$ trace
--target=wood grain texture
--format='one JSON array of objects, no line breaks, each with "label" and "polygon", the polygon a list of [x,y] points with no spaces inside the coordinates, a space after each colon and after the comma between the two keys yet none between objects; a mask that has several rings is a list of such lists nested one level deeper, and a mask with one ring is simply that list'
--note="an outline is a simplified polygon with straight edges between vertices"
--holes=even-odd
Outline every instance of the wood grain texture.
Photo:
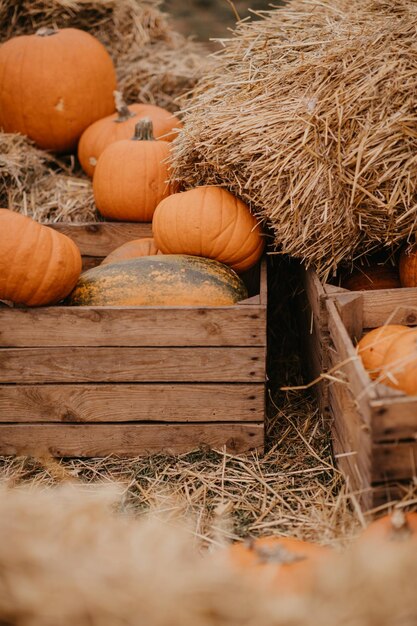
[{"label": "wood grain texture", "polygon": [[264,421],[265,388],[263,384],[236,384],[112,384],[92,385],[86,384],[70,385],[0,385],[0,423],[31,422],[125,422],[134,421],[149,422],[154,421],[173,422],[246,421],[251,422]]},{"label": "wood grain texture", "polygon": [[130,240],[143,237],[152,237],[152,227],[151,223],[133,223],[105,222],[74,224],[68,224],[62,223],[49,223],[47,225],[70,237],[78,246],[82,255],[96,257],[105,257],[116,248]]},{"label": "wood grain texture", "polygon": [[373,440],[376,442],[389,441],[396,441],[400,439],[417,439],[417,396],[402,396],[394,398],[386,397],[370,403],[372,414],[372,426]]},{"label": "wood grain texture", "polygon": [[384,443],[374,444],[373,449],[373,456],[372,479],[375,482],[397,479],[398,480],[411,478],[417,476],[417,441],[404,441],[396,443]]},{"label": "wood grain texture", "polygon": [[123,348],[80,348],[0,348],[0,382],[5,383],[46,383],[61,382],[65,383],[80,382],[263,382],[265,377],[265,348]]},{"label": "wood grain texture", "polygon": [[0,310],[0,347],[87,346],[266,346],[266,306],[231,306],[227,307],[43,307],[28,309],[15,309],[5,308]]},{"label": "wood grain texture", "polygon": [[255,450],[262,451],[264,443],[264,428],[262,424],[222,424],[114,424],[110,425],[84,424],[71,425],[67,424],[26,424],[0,425],[0,455],[42,455],[49,454],[59,457],[104,457],[109,455],[126,456],[143,456],[157,453],[174,454],[181,454],[205,447],[216,449],[226,448],[229,453],[240,454]]},{"label": "wood grain texture", "polygon": [[417,289],[413,288],[401,288],[399,289],[394,289],[367,291],[362,292],[363,302],[363,324],[364,328],[374,328],[386,324],[392,324],[417,325]]}]

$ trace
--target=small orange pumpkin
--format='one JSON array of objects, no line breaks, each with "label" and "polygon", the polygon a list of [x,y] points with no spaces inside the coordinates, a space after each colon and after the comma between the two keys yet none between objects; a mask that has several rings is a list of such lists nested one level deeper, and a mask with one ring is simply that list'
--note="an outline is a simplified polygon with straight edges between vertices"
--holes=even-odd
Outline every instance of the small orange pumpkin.
[{"label": "small orange pumpkin", "polygon": [[413,244],[403,249],[400,255],[399,266],[399,270],[401,285],[404,287],[417,287],[417,244]]},{"label": "small orange pumpkin", "polygon": [[218,260],[240,273],[255,265],[261,256],[264,248],[264,242],[259,225],[247,206],[228,191],[217,186],[202,186],[187,191],[173,194],[161,202],[156,209],[152,224],[153,234],[157,248],[164,254],[190,254]]},{"label": "small orange pumpkin", "polygon": [[357,347],[357,351],[362,361],[364,367],[368,372],[371,379],[376,379],[380,374],[383,361],[387,350],[391,343],[403,333],[410,331],[410,328],[404,325],[385,325],[374,329],[365,334],[358,343]]},{"label": "small orange pumpkin", "polygon": [[136,124],[134,137],[129,140],[123,140],[112,143],[102,153],[97,164],[93,182],[93,189],[97,210],[106,218],[122,221],[145,222],[150,222],[157,205],[161,200],[169,195],[171,191],[168,181],[169,175],[169,168],[166,162],[170,154],[171,144],[162,140],[156,141],[152,133],[152,122],[146,118]]},{"label": "small orange pumpkin", "polygon": [[227,555],[233,567],[242,573],[249,575],[251,579],[263,585],[268,578],[272,587],[279,592],[292,593],[306,592],[313,585],[315,569],[322,560],[330,557],[333,553],[331,549],[320,545],[288,537],[269,536],[240,543],[235,543],[227,548]]},{"label": "small orange pumpkin", "polygon": [[0,46],[0,126],[5,132],[26,134],[41,148],[58,152],[70,151],[74,149],[82,132],[95,121],[111,113],[114,109],[113,92],[116,87],[116,75],[112,60],[105,48],[96,38],[84,31],[72,28],[58,30],[41,28],[34,34],[14,37]]},{"label": "small orange pumpkin", "polygon": [[358,269],[343,279],[341,283],[341,287],[354,291],[370,290],[387,289],[400,288],[401,286],[397,268],[389,265],[375,265],[362,269]]},{"label": "small orange pumpkin", "polygon": [[0,299],[11,301],[18,304],[24,304],[28,306],[41,306],[58,302],[68,295],[76,284],[81,272],[81,257],[79,249],[69,237],[35,221],[30,218],[6,209],[0,209]]},{"label": "small orange pumpkin", "polygon": [[410,329],[409,332],[402,334],[391,343],[387,349],[381,365],[382,382],[387,385],[411,395],[417,395],[417,329]]},{"label": "small orange pumpkin", "polygon": [[83,170],[88,176],[93,177],[98,158],[106,147],[112,143],[124,139],[130,139],[134,133],[137,122],[142,118],[148,118],[152,121],[155,138],[171,142],[178,134],[174,129],[180,128],[182,125],[179,119],[168,111],[158,106],[147,104],[134,104],[127,106],[123,100],[120,92],[115,92],[117,113],[108,116],[95,122],[85,130],[79,141],[78,150],[78,157]]},{"label": "small orange pumpkin", "polygon": [[157,255],[159,252],[156,247],[153,238],[140,238],[125,243],[114,250],[106,257],[102,260],[101,265],[115,263],[129,259],[145,256]]},{"label": "small orange pumpkin", "polygon": [[417,512],[404,512],[397,508],[391,513],[380,518],[370,523],[360,535],[358,539],[361,543],[379,541],[396,541],[400,542],[407,541],[417,541]]}]

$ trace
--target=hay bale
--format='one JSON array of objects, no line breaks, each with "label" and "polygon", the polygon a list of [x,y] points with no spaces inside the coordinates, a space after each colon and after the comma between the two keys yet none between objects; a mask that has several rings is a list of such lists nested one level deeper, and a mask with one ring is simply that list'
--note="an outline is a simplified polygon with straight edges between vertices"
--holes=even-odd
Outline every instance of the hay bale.
[{"label": "hay bale", "polygon": [[185,130],[176,143],[174,178],[188,185],[215,183],[224,185],[251,204],[254,211],[268,222],[274,234],[277,251],[292,255],[315,267],[324,279],[341,263],[382,246],[389,247],[412,235],[416,228],[417,186],[417,115],[415,101],[417,74],[417,50],[415,43],[416,3],[411,0],[295,0],[283,8],[263,13],[259,21],[240,24],[214,66],[200,83],[185,116]]},{"label": "hay bale", "polygon": [[0,0],[0,42],[7,40],[12,36],[32,33],[42,26],[73,27],[85,30],[97,37],[107,48],[113,59],[117,69],[119,88],[129,102],[137,101],[154,103],[174,111],[178,109],[177,98],[191,89],[204,70],[205,50],[203,46],[176,32],[171,28],[166,15],[158,9],[159,0],[17,0],[11,3],[7,0]]}]

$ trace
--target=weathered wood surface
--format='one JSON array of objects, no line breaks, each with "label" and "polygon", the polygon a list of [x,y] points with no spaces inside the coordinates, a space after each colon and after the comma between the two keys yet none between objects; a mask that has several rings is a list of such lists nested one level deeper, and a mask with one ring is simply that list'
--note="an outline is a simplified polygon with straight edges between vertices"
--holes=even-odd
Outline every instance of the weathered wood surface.
[{"label": "weathered wood surface", "polygon": [[88,384],[48,385],[0,385],[0,422],[66,422],[105,422],[154,421],[173,422],[238,421],[261,422],[264,418],[265,388],[263,384],[184,384],[108,384],[94,385]]},{"label": "weathered wood surface", "polygon": [[374,444],[373,449],[373,457],[372,478],[374,482],[378,482],[396,479],[401,480],[417,476],[417,441],[403,441],[396,443],[384,443]]},{"label": "weathered wood surface", "polygon": [[372,428],[373,440],[376,442],[389,441],[396,441],[400,439],[417,439],[417,396],[402,396],[393,398],[385,397],[370,403],[372,414]]},{"label": "weathered wood surface", "polygon": [[374,328],[386,324],[392,324],[417,325],[417,288],[400,288],[398,289],[376,290],[362,292],[363,304],[363,328]]},{"label": "weathered wood surface", "polygon": [[218,449],[225,447],[229,453],[239,454],[255,450],[263,451],[264,429],[263,424],[223,424],[113,424],[109,425],[87,424],[24,424],[0,425],[0,455],[42,455],[49,454],[59,457],[104,457],[109,455],[128,456],[148,455],[155,453],[179,454],[203,447]]},{"label": "weathered wood surface", "polygon": [[210,348],[100,348],[65,348],[0,348],[0,382],[5,383],[46,383],[61,382],[65,383],[82,382],[263,382],[265,377],[264,365],[265,348]]},{"label": "weathered wood surface", "polygon": [[266,344],[266,307],[256,306],[200,307],[52,307],[25,309],[11,309],[6,307],[0,310],[0,347],[85,346],[262,346]]},{"label": "weathered wood surface", "polygon": [[116,248],[128,241],[139,238],[146,237],[152,237],[152,227],[151,223],[131,223],[109,222],[86,223],[80,224],[68,224],[62,223],[49,223],[47,225],[69,236],[78,246],[82,255],[96,257],[102,257],[106,256]]}]

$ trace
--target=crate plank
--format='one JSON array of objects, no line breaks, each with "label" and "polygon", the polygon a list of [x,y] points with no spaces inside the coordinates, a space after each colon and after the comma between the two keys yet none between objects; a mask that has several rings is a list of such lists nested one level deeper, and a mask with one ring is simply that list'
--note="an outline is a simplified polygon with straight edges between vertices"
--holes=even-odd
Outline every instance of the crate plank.
[{"label": "crate plank", "polygon": [[255,422],[264,420],[264,384],[185,384],[111,384],[91,385],[87,384],[47,385],[0,385],[0,423],[32,422],[97,422],[162,421],[166,422],[243,421]]},{"label": "crate plank", "polygon": [[401,439],[417,439],[417,397],[413,396],[403,396],[394,398],[386,397],[370,403],[372,414],[372,431],[374,442],[391,441]]},{"label": "crate plank", "polygon": [[53,348],[0,348],[0,379],[2,383],[97,382],[263,382],[265,375],[264,370],[265,348],[210,348],[127,348],[123,347],[117,348]]},{"label": "crate plank", "polygon": [[266,307],[256,306],[200,307],[52,307],[25,309],[13,309],[5,308],[0,310],[0,347],[85,346],[261,346],[266,344]]},{"label": "crate plank", "polygon": [[102,257],[106,256],[116,248],[128,241],[143,237],[152,237],[152,227],[151,223],[130,223],[108,222],[86,223],[79,224],[75,223],[71,224],[66,223],[48,223],[47,225],[70,237],[78,246],[82,255],[96,257]]},{"label": "crate plank", "polygon": [[417,324],[417,289],[413,288],[403,288],[399,289],[395,289],[373,290],[361,292],[363,300],[363,324],[364,328],[374,328],[386,324],[401,324],[410,325]]},{"label": "crate plank", "polygon": [[49,454],[59,457],[104,457],[109,455],[128,456],[148,455],[156,453],[179,454],[203,447],[218,449],[225,447],[229,453],[239,454],[255,450],[261,451],[263,446],[264,428],[262,424],[223,424],[113,424],[109,425],[89,424],[24,424],[0,425],[0,455],[42,455]]},{"label": "crate plank", "polygon": [[373,445],[373,481],[378,482],[396,479],[400,480],[417,476],[417,441],[402,441],[395,443],[381,443]]}]

